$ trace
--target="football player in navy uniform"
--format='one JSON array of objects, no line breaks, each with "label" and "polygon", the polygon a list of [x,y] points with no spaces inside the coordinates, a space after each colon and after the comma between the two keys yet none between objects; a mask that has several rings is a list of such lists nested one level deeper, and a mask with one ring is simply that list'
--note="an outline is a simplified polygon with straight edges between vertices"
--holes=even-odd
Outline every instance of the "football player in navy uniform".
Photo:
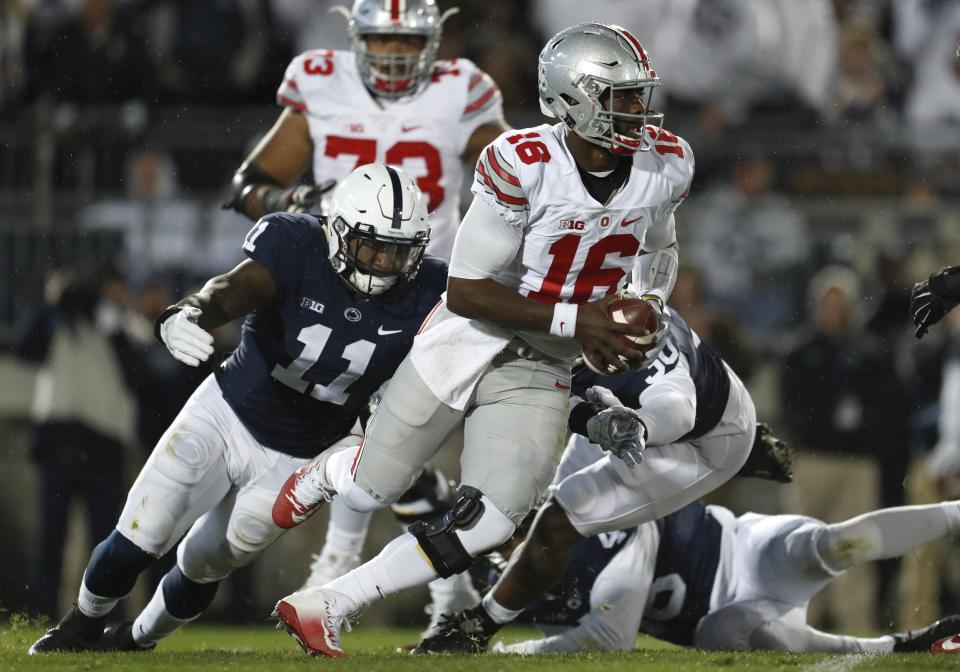
[{"label": "football player in navy uniform", "polygon": [[[85,572],[76,607],[30,648],[30,653],[88,650],[144,650],[200,615],[212,601],[220,581],[265,549],[286,530],[272,520],[274,498],[292,472],[330,446],[360,445],[356,424],[369,399],[391,376],[408,351],[419,327],[446,287],[446,264],[423,254],[430,237],[426,200],[409,175],[387,165],[369,164],[354,171],[337,185],[327,220],[307,214],[276,213],[259,220],[242,243],[248,259],[165,311],[157,321],[158,336],[177,360],[196,367],[214,354],[211,330],[246,315],[239,347],[197,390],[159,442],[133,486],[114,532],[95,548]],[[139,574],[187,534],[177,551],[177,562],[134,623],[103,630],[106,616],[132,589]]]},{"label": "football player in navy uniform", "polygon": [[[505,645],[497,641],[493,652],[523,654],[633,649],[638,631],[675,644],[710,650],[773,650],[807,652],[856,653],[923,652],[939,640],[960,632],[960,616],[951,616],[921,630],[874,637],[857,637],[820,632],[805,623],[808,600],[851,567],[870,561],[898,557],[927,542],[960,531],[960,502],[879,510],[832,525],[804,516],[747,514],[737,517],[725,507],[703,505],[699,500],[659,520],[628,529],[604,533],[576,542],[571,551],[571,562],[561,581],[517,619],[551,628],[552,636]],[[480,587],[494,584],[503,571],[505,552],[470,570]],[[937,650],[953,651],[948,645]]]},{"label": "football player in navy uniform", "polygon": [[[705,495],[737,474],[748,461],[757,433],[755,409],[747,389],[730,367],[686,325],[678,313],[666,308],[661,329],[669,324],[666,337],[657,340],[658,348],[646,353],[647,367],[602,378],[586,369],[574,376],[569,427],[573,433],[556,472],[549,502],[539,511],[521,551],[495,587],[484,598],[480,605],[450,617],[418,645],[421,652],[482,649],[497,628],[512,620],[562,578],[573,546],[580,539],[653,521],[675,511]],[[634,287],[643,286],[635,274]]]}]

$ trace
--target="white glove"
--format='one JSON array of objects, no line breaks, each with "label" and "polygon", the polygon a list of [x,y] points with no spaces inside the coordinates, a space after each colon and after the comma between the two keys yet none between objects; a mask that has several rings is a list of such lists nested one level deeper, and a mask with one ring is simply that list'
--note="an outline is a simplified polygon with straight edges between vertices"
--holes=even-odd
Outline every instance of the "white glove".
[{"label": "white glove", "polygon": [[631,469],[642,461],[646,438],[646,428],[636,410],[625,407],[609,389],[599,386],[595,386],[588,389],[585,396],[586,401],[596,406],[605,407],[602,411],[588,420],[586,424],[590,440],[620,458]]},{"label": "white glove", "polygon": [[504,644],[504,642],[498,640],[498,641],[494,643],[491,649],[491,653],[500,654],[529,655],[537,652],[534,650],[530,650],[527,646],[528,642],[524,641],[510,644]]},{"label": "white glove", "polygon": [[160,328],[160,337],[173,357],[178,360],[190,366],[197,367],[202,361],[207,361],[214,350],[213,345],[213,336],[196,324],[202,312],[199,308],[187,306],[172,315],[162,322]]}]

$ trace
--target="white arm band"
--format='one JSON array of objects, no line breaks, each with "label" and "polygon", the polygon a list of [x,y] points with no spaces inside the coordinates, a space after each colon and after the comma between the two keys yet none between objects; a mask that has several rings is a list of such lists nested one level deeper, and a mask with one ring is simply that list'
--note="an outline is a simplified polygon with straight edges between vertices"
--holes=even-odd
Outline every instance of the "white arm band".
[{"label": "white arm band", "polygon": [[522,230],[508,223],[494,210],[480,198],[474,198],[470,207],[464,216],[456,237],[449,269],[449,276],[466,279],[499,279],[503,271],[513,263],[520,248],[523,238]]},{"label": "white arm band", "polygon": [[553,317],[550,329],[550,334],[560,337],[573,338],[575,332],[578,310],[578,304],[558,303],[554,305]]}]

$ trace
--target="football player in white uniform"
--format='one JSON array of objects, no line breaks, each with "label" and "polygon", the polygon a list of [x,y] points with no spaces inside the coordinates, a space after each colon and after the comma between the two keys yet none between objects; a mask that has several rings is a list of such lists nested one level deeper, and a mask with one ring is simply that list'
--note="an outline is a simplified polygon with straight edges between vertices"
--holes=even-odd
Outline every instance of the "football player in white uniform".
[{"label": "football player in white uniform", "polygon": [[[431,217],[431,235],[428,252],[448,262],[460,217],[460,196],[464,161],[473,163],[482,148],[509,127],[503,121],[502,96],[493,80],[468,59],[435,60],[444,21],[455,9],[440,14],[434,0],[356,0],[351,10],[337,7],[347,18],[353,51],[311,50],[296,57],[288,66],[276,100],[284,109],[276,124],[234,175],[234,208],[254,219],[277,210],[304,212],[316,205],[326,189],[360,165],[377,161],[403,167],[426,196]],[[321,585],[358,565],[371,514],[351,512],[342,502],[334,501],[323,550],[314,557],[306,586]],[[461,603],[468,585],[454,578],[430,583],[434,614]],[[318,186],[294,184],[310,165]]]},{"label": "football player in white uniform", "polygon": [[[253,219],[281,209],[302,212],[317,204],[324,190],[362,164],[377,162],[403,167],[427,197],[432,229],[429,253],[448,261],[460,218],[460,190],[464,161],[473,162],[483,147],[508,128],[503,120],[502,97],[494,81],[469,60],[460,58],[435,62],[444,20],[456,10],[439,13],[434,0],[356,0],[351,10],[338,7],[347,18],[353,51],[312,50],[291,60],[277,94],[277,103],[285,108],[272,128],[234,175],[232,207]],[[310,165],[314,181],[323,186],[294,184]]]},{"label": "football player in white uniform", "polygon": [[661,318],[671,325],[664,343],[649,368],[602,378],[586,370],[578,372],[573,381],[569,427],[573,432],[554,480],[550,501],[540,510],[523,546],[502,577],[480,605],[444,619],[418,646],[417,652],[480,651],[495,631],[516,617],[562,578],[578,540],[659,519],[702,497],[737,474],[750,456],[757,431],[755,408],[744,383],[708,344],[702,342],[676,311],[668,308]]},{"label": "football player in white uniform", "polygon": [[[960,633],[960,616],[951,615],[923,629],[874,637],[829,634],[810,627],[805,620],[809,600],[842,573],[863,563],[901,556],[930,541],[960,533],[960,502],[892,508],[870,512],[832,525],[806,516],[746,514],[738,517],[722,506],[705,506],[698,501],[654,522],[577,541],[568,571],[543,599],[529,606],[519,620],[553,628],[552,636],[510,644],[494,643],[493,652],[525,654],[633,649],[638,631],[683,646],[694,646],[706,650],[766,650],[843,653],[898,653],[930,651],[933,643]],[[483,583],[490,584],[501,574],[497,562],[470,570]],[[951,653],[960,648],[951,641],[935,650]]]},{"label": "football player in white uniform", "polygon": [[508,539],[550,483],[564,446],[572,361],[585,349],[600,366],[621,369],[642,359],[640,352],[625,345],[620,335],[642,335],[643,329],[613,321],[607,310],[640,256],[650,282],[647,298],[659,311],[673,286],[677,264],[674,211],[687,194],[693,175],[693,155],[686,142],[661,128],[662,116],[649,108],[650,94],[660,83],[641,44],[624,28],[595,23],[576,25],[551,39],[540,54],[538,81],[542,108],[561,122],[505,133],[483,150],[475,171],[474,200],[456,237],[447,294],[416,339],[415,346],[386,391],[359,450],[342,451],[302,469],[277,499],[294,511],[319,505],[318,488],[337,493],[355,510],[372,510],[392,503],[414,481],[451,432],[464,427],[460,498],[450,513],[428,523],[413,525],[369,562],[321,588],[297,593],[278,602],[276,613],[308,653],[340,656],[339,630],[347,616],[375,600],[436,578],[464,571],[473,558]]}]

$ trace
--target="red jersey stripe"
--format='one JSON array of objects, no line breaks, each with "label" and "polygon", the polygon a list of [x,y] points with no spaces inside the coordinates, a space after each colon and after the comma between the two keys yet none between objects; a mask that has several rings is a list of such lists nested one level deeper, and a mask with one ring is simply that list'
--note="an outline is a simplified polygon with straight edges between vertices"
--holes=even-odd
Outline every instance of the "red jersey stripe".
[{"label": "red jersey stripe", "polygon": [[525,206],[529,203],[526,198],[519,198],[507,195],[498,189],[496,185],[483,168],[483,163],[477,163],[477,172],[482,176],[485,183],[503,203],[521,206]]},{"label": "red jersey stripe", "polygon": [[496,156],[496,152],[492,145],[487,148],[487,157],[490,164],[496,174],[505,181],[515,186],[520,187],[520,183],[517,177],[509,172],[501,166]]},{"label": "red jersey stripe", "polygon": [[496,86],[491,86],[483,96],[469,105],[464,109],[463,114],[468,114],[481,108],[492,98],[497,91]]},{"label": "red jersey stripe", "polygon": [[290,107],[299,111],[306,111],[307,107],[304,103],[293,100],[281,94],[277,94],[277,99],[278,103]]}]

